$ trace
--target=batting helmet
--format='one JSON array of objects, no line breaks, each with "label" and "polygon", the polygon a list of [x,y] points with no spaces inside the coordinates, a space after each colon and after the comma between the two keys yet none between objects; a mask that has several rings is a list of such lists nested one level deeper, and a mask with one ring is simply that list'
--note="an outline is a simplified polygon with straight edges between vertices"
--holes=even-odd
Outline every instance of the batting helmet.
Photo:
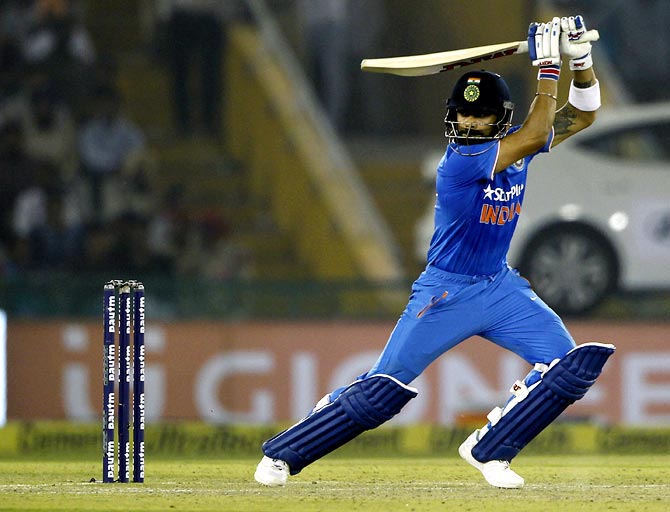
[{"label": "batting helmet", "polygon": [[[482,70],[469,72],[461,76],[454,86],[451,96],[446,102],[447,110],[445,119],[446,129],[445,134],[453,143],[454,139],[458,144],[476,144],[495,140],[503,137],[511,125],[511,121],[514,108],[508,86],[500,75]],[[456,114],[458,112],[467,115],[474,115],[483,116],[496,114],[496,121],[493,133],[485,137],[480,135],[468,137],[466,131],[460,129]]]}]

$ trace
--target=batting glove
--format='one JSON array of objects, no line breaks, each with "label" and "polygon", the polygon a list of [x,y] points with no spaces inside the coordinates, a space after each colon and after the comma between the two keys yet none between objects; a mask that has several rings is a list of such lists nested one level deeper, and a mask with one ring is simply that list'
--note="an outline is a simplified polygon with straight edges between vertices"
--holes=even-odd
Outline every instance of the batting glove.
[{"label": "batting glove", "polygon": [[563,17],[560,21],[561,26],[560,47],[561,54],[569,58],[569,66],[572,71],[588,69],[592,67],[593,63],[591,55],[591,43],[581,41],[582,37],[586,33],[586,28],[582,15]]},{"label": "batting glove", "polygon": [[528,33],[528,46],[530,58],[533,66],[539,66],[538,79],[547,79],[558,80],[560,75],[560,65],[561,61],[560,46],[560,18],[554,17],[551,22],[545,23],[531,23]]}]

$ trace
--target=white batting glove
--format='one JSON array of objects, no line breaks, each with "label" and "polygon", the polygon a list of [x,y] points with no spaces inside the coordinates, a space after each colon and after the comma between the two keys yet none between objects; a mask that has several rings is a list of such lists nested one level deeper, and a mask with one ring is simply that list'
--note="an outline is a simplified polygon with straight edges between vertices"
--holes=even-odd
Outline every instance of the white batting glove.
[{"label": "white batting glove", "polygon": [[592,67],[593,63],[591,55],[591,43],[587,42],[580,42],[582,37],[586,31],[586,27],[582,15],[563,17],[560,21],[561,26],[560,45],[560,51],[562,55],[569,58],[569,66],[572,71],[588,69]]},{"label": "white batting glove", "polygon": [[538,74],[538,79],[549,79],[558,80],[560,73],[561,54],[560,51],[560,37],[561,33],[560,18],[554,17],[551,22],[545,23],[531,23],[529,28],[528,37],[528,43],[529,53],[532,65],[540,68]]}]

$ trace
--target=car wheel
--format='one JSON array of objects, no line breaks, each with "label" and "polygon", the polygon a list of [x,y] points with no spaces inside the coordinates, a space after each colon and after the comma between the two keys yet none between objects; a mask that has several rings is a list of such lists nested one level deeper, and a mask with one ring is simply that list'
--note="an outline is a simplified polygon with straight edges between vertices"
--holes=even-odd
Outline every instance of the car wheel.
[{"label": "car wheel", "polygon": [[594,230],[583,226],[563,225],[547,229],[534,236],[524,253],[520,270],[530,282],[536,292],[548,305],[561,314],[583,314],[598,306],[616,286],[618,278],[618,264],[614,251],[604,237]]}]

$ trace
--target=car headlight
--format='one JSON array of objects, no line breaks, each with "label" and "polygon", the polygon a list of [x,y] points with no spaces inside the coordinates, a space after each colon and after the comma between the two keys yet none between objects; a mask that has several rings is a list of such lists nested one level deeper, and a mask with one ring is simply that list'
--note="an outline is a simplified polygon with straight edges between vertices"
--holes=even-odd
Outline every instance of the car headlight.
[{"label": "car headlight", "polygon": [[623,231],[627,227],[629,223],[629,217],[625,212],[619,211],[614,213],[610,216],[608,220],[608,224],[611,229],[615,231]]}]

